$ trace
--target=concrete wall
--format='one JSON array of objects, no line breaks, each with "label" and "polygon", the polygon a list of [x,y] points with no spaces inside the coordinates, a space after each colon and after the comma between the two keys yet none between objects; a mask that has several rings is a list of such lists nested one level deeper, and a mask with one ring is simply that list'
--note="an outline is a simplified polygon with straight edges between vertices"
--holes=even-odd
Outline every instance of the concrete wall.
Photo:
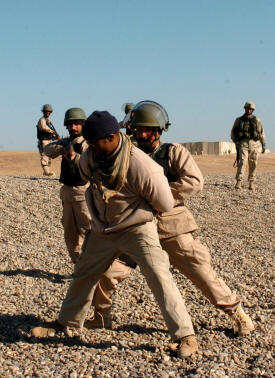
[{"label": "concrete wall", "polygon": [[236,153],[235,143],[231,142],[190,142],[188,143],[183,143],[184,146],[188,149],[191,154],[196,155],[210,154],[213,155],[213,154],[218,155],[232,154]]}]

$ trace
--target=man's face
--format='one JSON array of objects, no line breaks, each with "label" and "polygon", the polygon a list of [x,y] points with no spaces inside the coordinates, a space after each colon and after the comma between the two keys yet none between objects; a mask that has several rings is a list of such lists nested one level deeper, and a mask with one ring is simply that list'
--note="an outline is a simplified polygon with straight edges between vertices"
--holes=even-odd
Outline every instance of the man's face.
[{"label": "man's face", "polygon": [[247,115],[251,115],[253,113],[254,109],[249,107],[245,107],[245,112]]},{"label": "man's face", "polygon": [[142,149],[145,152],[151,152],[159,145],[161,132],[160,132],[158,128],[152,127],[137,127],[135,131],[136,137],[136,139],[138,143],[138,147]]},{"label": "man's face", "polygon": [[45,118],[49,118],[49,117],[51,113],[51,111],[45,111],[44,114]]},{"label": "man's face", "polygon": [[91,146],[94,153],[97,158],[103,159],[114,152],[117,147],[118,143],[118,139],[116,138],[116,134],[110,134],[108,137],[96,140],[87,140],[88,145]]},{"label": "man's face", "polygon": [[76,137],[82,134],[82,129],[83,121],[81,120],[71,120],[73,121],[68,121],[67,126],[68,131],[69,131],[70,136]]}]

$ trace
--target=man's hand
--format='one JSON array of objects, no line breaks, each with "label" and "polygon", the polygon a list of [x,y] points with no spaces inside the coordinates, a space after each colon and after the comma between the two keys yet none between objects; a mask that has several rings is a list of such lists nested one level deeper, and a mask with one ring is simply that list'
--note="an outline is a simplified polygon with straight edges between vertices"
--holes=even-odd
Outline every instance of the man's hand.
[{"label": "man's hand", "polygon": [[265,144],[263,142],[262,147],[262,154],[266,153],[265,152]]},{"label": "man's hand", "polygon": [[65,150],[64,157],[69,161],[71,161],[75,159],[76,155],[77,154],[73,151],[69,151]]}]

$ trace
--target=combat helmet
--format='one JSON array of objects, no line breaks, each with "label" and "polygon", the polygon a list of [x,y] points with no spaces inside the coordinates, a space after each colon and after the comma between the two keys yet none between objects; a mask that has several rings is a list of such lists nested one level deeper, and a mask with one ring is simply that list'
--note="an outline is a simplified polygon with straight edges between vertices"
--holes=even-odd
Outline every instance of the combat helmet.
[{"label": "combat helmet", "polygon": [[255,104],[252,102],[246,102],[244,106],[244,108],[249,108],[255,110]]},{"label": "combat helmet", "polygon": [[150,100],[146,100],[140,102],[135,105],[131,112],[131,128],[134,129],[138,127],[155,127],[161,130],[167,131],[170,124],[169,121],[168,115],[166,111],[159,103]]},{"label": "combat helmet", "polygon": [[126,103],[122,105],[122,110],[126,111],[125,112],[125,114],[127,114],[132,110],[135,105],[132,103]]},{"label": "combat helmet", "polygon": [[51,105],[49,104],[44,104],[46,105],[43,105],[41,110],[44,114],[47,110],[49,112],[53,112],[53,109]]},{"label": "combat helmet", "polygon": [[65,113],[64,122],[64,126],[67,126],[67,124],[69,121],[78,120],[86,121],[87,118],[85,113],[83,109],[79,108],[69,108]]}]

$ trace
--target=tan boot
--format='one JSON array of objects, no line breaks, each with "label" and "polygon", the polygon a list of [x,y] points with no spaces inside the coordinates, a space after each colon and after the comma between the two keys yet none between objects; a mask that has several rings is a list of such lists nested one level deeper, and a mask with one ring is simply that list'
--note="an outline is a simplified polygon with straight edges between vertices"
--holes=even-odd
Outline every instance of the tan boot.
[{"label": "tan boot", "polygon": [[66,328],[56,321],[53,322],[50,322],[45,324],[45,327],[36,327],[31,330],[31,335],[34,337],[41,338],[50,337],[54,337],[56,332],[60,332],[64,330]]},{"label": "tan boot", "polygon": [[198,350],[198,346],[195,335],[191,335],[183,337],[179,340],[179,344],[177,349],[178,355],[179,357],[184,358],[188,357],[197,352]]},{"label": "tan boot", "polygon": [[43,166],[43,175],[46,176],[53,176],[54,175],[53,172],[51,172],[49,167],[47,166]]},{"label": "tan boot", "polygon": [[84,327],[88,329],[95,329],[99,328],[112,329],[112,319],[110,310],[102,312],[98,311],[95,311],[94,315],[91,319],[87,319],[84,323]]},{"label": "tan boot", "polygon": [[241,180],[237,180],[235,187],[235,189],[241,189],[242,187]]},{"label": "tan boot", "polygon": [[241,336],[250,334],[255,328],[251,319],[250,316],[245,313],[241,305],[242,304],[239,304],[235,312],[231,315],[233,326],[234,332],[239,334]]},{"label": "tan boot", "polygon": [[255,191],[253,190],[255,190],[255,186],[253,181],[249,181],[249,190]]}]

